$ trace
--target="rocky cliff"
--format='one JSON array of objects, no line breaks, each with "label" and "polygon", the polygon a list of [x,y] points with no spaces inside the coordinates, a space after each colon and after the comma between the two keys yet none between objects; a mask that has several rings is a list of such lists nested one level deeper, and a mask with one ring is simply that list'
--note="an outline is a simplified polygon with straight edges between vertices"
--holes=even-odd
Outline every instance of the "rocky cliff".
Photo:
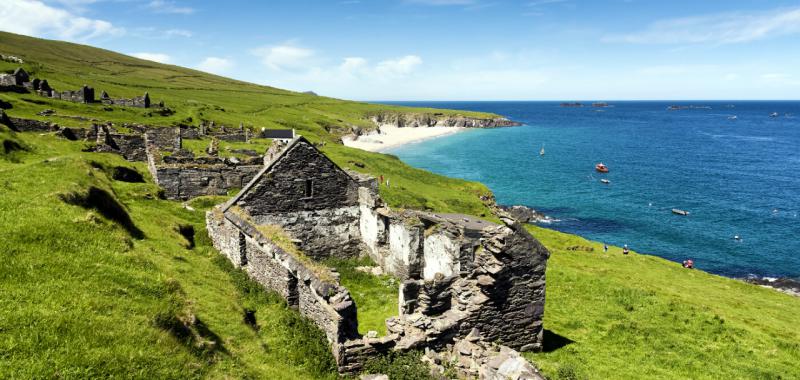
[{"label": "rocky cliff", "polygon": [[370,115],[369,119],[379,126],[410,127],[431,127],[435,126],[452,127],[483,128],[489,128],[515,126],[522,124],[501,117],[491,118],[482,118],[470,117],[459,115],[449,115],[442,113],[408,113],[386,112]]}]

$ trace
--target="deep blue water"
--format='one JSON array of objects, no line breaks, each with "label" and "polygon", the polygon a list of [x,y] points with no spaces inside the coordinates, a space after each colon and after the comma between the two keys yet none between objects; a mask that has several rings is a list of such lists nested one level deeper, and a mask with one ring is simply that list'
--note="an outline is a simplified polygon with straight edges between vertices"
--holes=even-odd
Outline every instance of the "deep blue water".
[{"label": "deep blue water", "polygon": [[[800,277],[800,134],[800,102],[692,102],[612,102],[611,108],[564,108],[557,102],[404,102],[399,104],[493,112],[525,124],[521,127],[475,130],[408,145],[390,151],[408,164],[449,176],[479,181],[493,189],[499,204],[520,204],[530,206],[560,220],[548,227],[616,245],[628,244],[632,249],[677,261],[693,258],[697,267],[711,272],[736,277],[749,275]],[[671,104],[711,106],[711,109],[665,110]],[[594,172],[595,162],[607,163],[611,172],[605,175]],[[690,211],[688,218],[671,214],[672,207]],[[544,145],[547,154],[541,158],[538,151]],[[600,178],[608,178],[612,184],[600,184]],[[771,112],[779,112],[781,117],[769,118]],[[733,235],[741,235],[742,241],[733,240]]]}]

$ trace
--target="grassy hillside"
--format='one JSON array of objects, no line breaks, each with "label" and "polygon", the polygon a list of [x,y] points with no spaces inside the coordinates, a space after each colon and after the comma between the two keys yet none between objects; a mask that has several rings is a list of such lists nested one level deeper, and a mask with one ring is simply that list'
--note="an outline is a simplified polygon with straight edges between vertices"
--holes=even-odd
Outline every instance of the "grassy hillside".
[{"label": "grassy hillside", "polygon": [[[0,226],[3,256],[0,275],[0,378],[87,378],[110,377],[163,378],[223,377],[246,378],[335,378],[333,360],[321,332],[287,308],[278,296],[261,291],[240,272],[234,270],[211,246],[204,229],[204,209],[221,200],[200,198],[190,203],[196,211],[185,210],[180,203],[159,200],[153,182],[131,183],[112,180],[115,167],[123,166],[147,174],[144,164],[130,164],[114,154],[81,153],[82,145],[32,133],[17,134],[18,139],[33,150],[18,157],[17,163],[0,160]],[[245,309],[255,312],[257,329],[244,322]],[[181,231],[194,230],[194,237],[187,239]]]},{"label": "grassy hillside", "polygon": [[[171,378],[335,378],[332,359],[321,333],[271,293],[261,290],[214,251],[204,231],[203,211],[225,198],[199,198],[187,203],[193,211],[176,202],[160,200],[143,163],[130,163],[112,154],[82,153],[83,144],[36,133],[14,133],[0,126],[0,249],[3,254],[0,272],[0,378],[100,377]],[[616,248],[603,255],[597,243],[549,230],[531,227],[532,232],[553,252],[547,274],[546,353],[528,355],[553,379],[616,378],[800,378],[800,335],[797,328],[800,299],[766,289],[697,271],[690,271],[656,257],[633,254],[623,257]],[[364,117],[371,112],[429,112],[423,110],[365,104],[311,96],[234,81],[182,68],[149,62],[88,47],[0,33],[0,53],[21,56],[30,69],[59,89],[75,88],[85,83],[116,96],[136,96],[148,90],[155,101],[163,99],[176,114],[162,117],[140,109],[110,108],[51,100],[32,95],[0,93],[0,99],[13,105],[8,114],[31,117],[47,107],[63,115],[84,116],[106,121],[161,125],[200,120],[236,125],[241,121],[259,127],[294,127],[317,143],[339,165],[390,178],[393,187],[381,186],[381,194],[391,206],[490,215],[480,196],[492,194],[481,184],[443,177],[405,165],[395,157],[347,148],[336,143],[338,134],[352,125],[369,126]],[[362,330],[381,329],[380,317],[394,309],[390,280],[366,277],[353,270],[354,262],[336,262],[355,299],[364,305]],[[142,172],[145,182],[131,183],[114,180],[117,166]],[[90,122],[55,116],[62,125],[79,126]],[[18,65],[2,62],[0,70],[11,70]]]},{"label": "grassy hillside", "polygon": [[547,272],[547,300],[545,318],[545,353],[527,356],[556,378],[626,379],[631,378],[664,379],[800,379],[800,331],[799,327],[800,299],[772,290],[695,270],[684,269],[680,265],[654,256],[636,254],[622,255],[619,247],[611,247],[608,253],[602,253],[602,244],[571,235],[536,227],[528,228],[552,253]]}]

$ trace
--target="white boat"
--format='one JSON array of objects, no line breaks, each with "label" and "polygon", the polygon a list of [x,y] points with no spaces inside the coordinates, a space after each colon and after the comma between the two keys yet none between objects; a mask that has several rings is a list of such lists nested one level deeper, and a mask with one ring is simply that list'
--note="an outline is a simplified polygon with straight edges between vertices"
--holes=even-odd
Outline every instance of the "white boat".
[{"label": "white boat", "polygon": [[545,154],[545,150],[543,145],[540,151],[540,156],[544,156]]},{"label": "white boat", "polygon": [[769,116],[773,118],[777,117],[780,115],[776,112],[774,112],[769,115]]},{"label": "white boat", "polygon": [[677,215],[688,216],[689,214],[689,212],[684,210],[673,208],[672,211],[672,213]]},{"label": "white boat", "polygon": [[731,116],[730,117],[729,115],[728,120],[736,120],[739,118],[735,115]]},{"label": "white boat", "polygon": [[606,179],[601,179],[600,181],[605,184],[610,184],[610,180]]}]

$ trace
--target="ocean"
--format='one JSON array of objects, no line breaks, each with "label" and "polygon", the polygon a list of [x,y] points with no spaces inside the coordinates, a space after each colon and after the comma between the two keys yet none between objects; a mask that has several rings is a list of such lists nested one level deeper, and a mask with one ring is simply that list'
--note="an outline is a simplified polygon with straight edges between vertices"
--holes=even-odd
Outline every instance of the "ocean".
[{"label": "ocean", "polygon": [[[461,133],[399,147],[389,151],[410,165],[448,176],[479,181],[490,187],[501,205],[527,205],[557,220],[546,227],[619,246],[627,243],[631,249],[679,262],[691,257],[699,269],[732,277],[800,277],[800,174],[800,102],[756,101],[693,101],[689,102],[629,101],[609,103],[610,107],[561,107],[559,102],[396,102],[392,104],[493,112],[524,124],[519,127],[468,130]],[[608,174],[597,173],[593,168],[601,161],[611,169]],[[672,208],[690,211],[688,216],[673,215]],[[670,105],[686,106],[679,110],[666,110]],[[544,146],[545,156],[538,154]],[[599,182],[605,177],[609,184]]]}]

